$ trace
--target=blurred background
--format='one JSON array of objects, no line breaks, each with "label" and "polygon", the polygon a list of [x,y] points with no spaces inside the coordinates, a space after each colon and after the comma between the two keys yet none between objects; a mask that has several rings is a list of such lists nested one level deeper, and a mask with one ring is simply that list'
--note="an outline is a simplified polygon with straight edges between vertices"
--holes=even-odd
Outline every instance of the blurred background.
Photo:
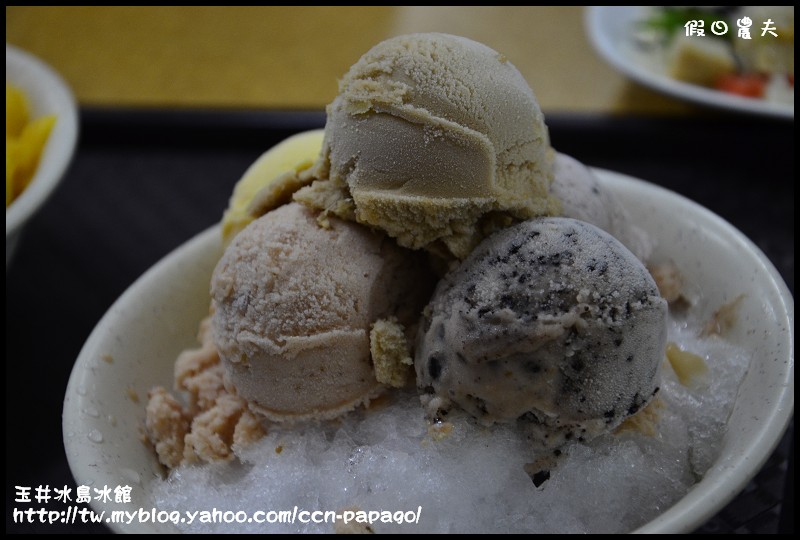
[{"label": "blurred background", "polygon": [[72,86],[82,106],[189,107],[297,109],[321,109],[337,95],[336,82],[361,55],[379,41],[402,33],[435,31],[458,34],[484,43],[508,56],[528,80],[545,112],[664,113],[687,112],[688,106],[635,85],[598,60],[584,32],[583,8],[577,7],[414,7],[158,7],[6,7],[6,41],[32,52],[58,69]]},{"label": "blurred background", "polygon": [[[48,62],[70,85],[80,105],[80,143],[72,165],[58,190],[27,227],[6,276],[6,440],[7,532],[104,532],[102,526],[22,525],[11,522],[15,485],[73,486],[61,440],[61,406],[71,367],[92,328],[124,290],[154,263],[197,233],[218,222],[235,182],[262,152],[292,133],[325,125],[324,107],[337,95],[337,81],[360,56],[380,40],[403,33],[433,31],[458,34],[480,41],[505,54],[530,83],[546,116],[554,147],[590,165],[611,169],[656,183],[689,197],[734,224],[768,254],[793,292],[794,122],[705,108],[663,95],[630,80],[604,62],[592,48],[584,27],[584,7],[373,7],[369,8],[303,7],[6,7],[6,40]],[[793,426],[757,478],[730,505],[697,532],[793,532]]]}]

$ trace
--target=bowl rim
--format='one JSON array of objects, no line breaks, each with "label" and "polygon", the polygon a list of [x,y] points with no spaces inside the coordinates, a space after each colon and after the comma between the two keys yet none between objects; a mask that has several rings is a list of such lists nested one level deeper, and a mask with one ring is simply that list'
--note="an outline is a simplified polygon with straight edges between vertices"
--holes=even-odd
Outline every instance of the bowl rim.
[{"label": "bowl rim", "polygon": [[[612,171],[592,168],[602,182],[613,190],[626,189],[669,197],[698,215],[712,227],[730,233],[731,241],[751,253],[763,272],[766,281],[779,297],[779,318],[788,324],[786,356],[791,364],[785,375],[785,382],[759,426],[758,435],[748,442],[745,453],[726,459],[724,469],[710,478],[706,476],[666,510],[631,533],[643,533],[688,532],[695,529],[712,516],[739,493],[764,464],[780,441],[793,412],[794,380],[794,322],[793,297],[777,270],[762,251],[733,225],[699,204],[675,192],[637,178]],[[178,247],[159,261],[135,281],[109,309],[93,330],[75,362],[66,391],[68,397],[83,378],[96,348],[123,305],[138,295],[141,289],[177,260],[213,246],[219,236],[219,225],[215,225],[198,234]],[[64,401],[62,430],[75,423],[80,418],[80,404],[77,400]],[[76,453],[67,451],[70,468],[77,481],[86,478],[88,473],[85,467],[87,456],[72,457]],[[135,532],[117,524],[111,524],[117,532]],[[92,500],[92,507],[101,511],[109,508]],[[65,447],[76,442],[64,435]]]},{"label": "bowl rim", "polygon": [[[46,90],[46,101],[48,108],[44,114],[56,114],[57,120],[46,144],[34,175],[27,187],[6,209],[6,237],[14,235],[47,200],[61,180],[75,152],[79,133],[77,103],[71,89],[64,80],[51,66],[32,54],[6,42],[6,80],[9,81],[9,71],[24,71],[27,77]],[[31,94],[28,89],[25,94]]]},{"label": "bowl rim", "polygon": [[[606,185],[617,186],[628,184],[628,189],[658,191],[663,195],[677,198],[694,212],[707,220],[716,228],[729,232],[733,241],[753,255],[770,285],[778,294],[781,309],[780,316],[793,331],[787,333],[787,355],[792,365],[786,372],[784,383],[767,416],[761,420],[757,437],[752,438],[745,452],[725,461],[727,472],[704,477],[692,487],[688,492],[665,511],[632,532],[637,533],[689,533],[704,523],[742,491],[750,480],[757,474],[780,442],[793,414],[794,394],[794,309],[793,296],[776,268],[760,248],[728,221],[696,202],[673,191],[625,174],[598,168],[591,169]],[[735,469],[739,474],[730,474]]]}]

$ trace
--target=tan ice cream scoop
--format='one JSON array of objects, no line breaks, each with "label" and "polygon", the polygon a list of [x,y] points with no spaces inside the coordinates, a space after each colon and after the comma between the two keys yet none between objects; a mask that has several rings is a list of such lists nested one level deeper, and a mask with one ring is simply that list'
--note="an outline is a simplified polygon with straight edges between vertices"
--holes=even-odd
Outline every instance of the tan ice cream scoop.
[{"label": "tan ice cream scoop", "polygon": [[317,224],[315,212],[293,202],[281,207],[254,221],[235,237],[215,269],[211,283],[214,336],[228,381],[254,410],[275,421],[333,418],[378,395],[383,387],[376,379],[370,355],[370,325],[378,319],[396,316],[402,324],[413,325],[429,293],[427,267],[421,255],[398,247],[383,234],[352,223],[332,218],[330,228],[324,229]]},{"label": "tan ice cream scoop", "polygon": [[[522,75],[503,55],[481,44],[465,38],[443,34],[413,34],[389,39],[373,47],[344,75],[338,96],[329,107],[319,175],[328,180],[300,191],[295,200],[342,215],[341,198],[351,198],[344,209],[359,222],[382,229],[407,248],[426,248],[463,259],[485,235],[520,219],[556,212],[558,203],[549,196],[552,168],[548,134],[539,105]],[[340,197],[331,197],[332,188],[339,188]]]}]

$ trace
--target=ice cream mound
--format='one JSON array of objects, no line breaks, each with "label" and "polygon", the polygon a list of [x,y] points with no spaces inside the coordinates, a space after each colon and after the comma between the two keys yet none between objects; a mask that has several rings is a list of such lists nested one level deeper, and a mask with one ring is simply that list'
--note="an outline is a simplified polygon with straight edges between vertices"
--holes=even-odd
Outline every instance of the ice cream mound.
[{"label": "ice cream mound", "polygon": [[[416,391],[392,391],[389,401],[346,415],[336,422],[288,427],[271,427],[265,437],[252,445],[236,447],[237,460],[198,467],[180,467],[156,486],[152,501],[159,510],[214,508],[225,510],[285,509],[334,510],[356,507],[366,510],[406,510],[422,506],[420,524],[395,525],[376,523],[371,526],[378,533],[476,532],[577,533],[627,532],[649,521],[683,496],[702,476],[717,456],[727,418],[748,363],[746,354],[721,339],[698,339],[695,332],[703,322],[677,319],[670,322],[668,339],[703,357],[708,365],[707,387],[682,386],[669,363],[663,366],[658,397],[652,412],[659,421],[647,423],[652,433],[624,424],[615,431],[588,442],[566,446],[558,458],[552,450],[537,456],[554,457],[556,468],[528,470],[549,477],[538,489],[524,466],[534,461],[526,435],[513,425],[481,426],[462,413],[449,414],[450,434],[441,438],[428,431]],[[236,531],[255,533],[334,532],[333,524],[242,524],[236,524]],[[179,524],[184,532],[233,532],[233,524]]]},{"label": "ice cream mound", "polygon": [[[175,389],[186,396],[183,401],[161,388],[153,389],[147,409],[146,434],[162,463],[173,470],[154,496],[159,508],[238,506],[318,509],[424,507],[423,516],[412,532],[618,532],[632,529],[678,499],[711,466],[746,363],[744,356],[716,338],[697,339],[684,323],[668,322],[667,304],[656,286],[681,290],[680,279],[653,279],[643,264],[654,247],[585,165],[552,150],[541,112],[527,83],[502,55],[470,40],[439,34],[419,34],[390,39],[376,46],[349,70],[329,111],[325,132],[291,138],[263,156],[241,179],[222,222],[226,249],[211,278],[211,316],[200,329],[201,348],[183,353],[176,363]],[[450,265],[434,295],[428,256]],[[295,525],[284,532],[331,530]],[[662,268],[655,276],[674,276]]]}]

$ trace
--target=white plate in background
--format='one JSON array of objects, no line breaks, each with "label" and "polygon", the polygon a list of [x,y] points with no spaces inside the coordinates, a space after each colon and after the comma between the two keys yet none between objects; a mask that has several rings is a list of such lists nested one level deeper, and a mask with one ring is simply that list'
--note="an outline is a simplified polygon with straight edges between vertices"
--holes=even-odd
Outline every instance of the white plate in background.
[{"label": "white plate in background", "polygon": [[591,43],[600,56],[616,69],[639,83],[661,92],[683,99],[710,106],[756,115],[788,119],[794,119],[794,105],[744,97],[672,79],[653,67],[648,67],[635,53],[632,30],[636,22],[643,19],[644,6],[592,6],[585,10],[585,26]]}]

